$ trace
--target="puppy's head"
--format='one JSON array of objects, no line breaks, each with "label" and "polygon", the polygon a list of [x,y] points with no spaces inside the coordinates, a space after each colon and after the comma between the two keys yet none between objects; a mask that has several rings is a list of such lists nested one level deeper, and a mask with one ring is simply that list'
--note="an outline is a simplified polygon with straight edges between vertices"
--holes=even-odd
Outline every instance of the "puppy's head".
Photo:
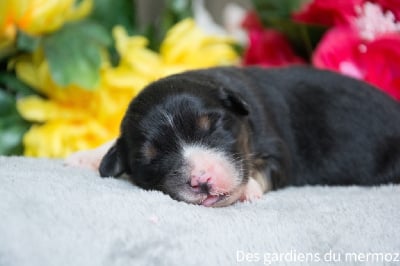
[{"label": "puppy's head", "polygon": [[128,174],[133,182],[142,188],[159,190],[169,194],[172,198],[190,203],[216,207],[229,205],[239,199],[248,180],[249,164],[248,122],[247,120],[248,108],[247,104],[238,93],[212,82],[195,80],[178,75],[153,83],[141,92],[132,102],[128,109],[121,126],[121,134],[117,141],[115,146],[110,149],[103,159],[100,168],[100,175],[105,176],[117,176],[123,173]]}]

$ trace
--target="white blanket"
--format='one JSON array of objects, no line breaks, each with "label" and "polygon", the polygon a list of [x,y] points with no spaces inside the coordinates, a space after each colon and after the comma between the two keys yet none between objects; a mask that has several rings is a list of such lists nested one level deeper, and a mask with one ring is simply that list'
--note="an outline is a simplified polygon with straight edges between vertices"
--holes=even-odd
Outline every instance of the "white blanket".
[{"label": "white blanket", "polygon": [[[0,157],[0,265],[36,266],[145,265],[400,265],[400,185],[391,185],[376,187],[313,187],[289,188],[267,194],[259,201],[252,203],[240,203],[224,208],[209,208],[178,202],[159,192],[143,190],[133,186],[127,181],[108,178],[103,179],[91,171],[64,167],[61,160],[33,159],[18,157]],[[332,262],[333,258],[340,262]]]}]

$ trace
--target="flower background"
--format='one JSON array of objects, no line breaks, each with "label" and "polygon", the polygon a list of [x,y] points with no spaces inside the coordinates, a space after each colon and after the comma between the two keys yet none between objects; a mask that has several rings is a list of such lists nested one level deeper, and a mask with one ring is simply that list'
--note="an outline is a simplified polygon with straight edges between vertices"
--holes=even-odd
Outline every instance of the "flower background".
[{"label": "flower background", "polygon": [[217,25],[205,8],[203,0],[166,0],[160,16],[147,19],[148,23],[139,25],[139,1],[83,0],[6,0],[0,2],[0,154],[51,157],[64,157],[75,151],[96,147],[118,136],[120,121],[130,100],[149,83],[159,78],[186,70],[221,65],[258,65],[264,67],[282,67],[294,64],[309,64],[318,68],[329,69],[371,83],[396,99],[400,99],[400,5],[394,0],[252,0],[248,9],[232,4],[225,6],[223,24]]}]

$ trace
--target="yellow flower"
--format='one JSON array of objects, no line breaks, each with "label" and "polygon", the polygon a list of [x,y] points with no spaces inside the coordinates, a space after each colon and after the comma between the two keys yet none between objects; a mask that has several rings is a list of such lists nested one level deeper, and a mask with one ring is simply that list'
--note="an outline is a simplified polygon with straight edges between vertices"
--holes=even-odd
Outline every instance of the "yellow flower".
[{"label": "yellow flower", "polygon": [[119,124],[130,100],[148,81],[144,81],[133,73],[125,71],[121,68],[112,68],[106,64],[101,71],[101,81],[99,87],[90,92],[74,85],[63,87],[56,84],[51,78],[47,62],[39,51],[34,54],[17,59],[16,64],[16,71],[19,78],[33,87],[39,92],[47,97],[47,99],[37,96],[31,96],[18,100],[17,105],[20,114],[27,120],[40,123],[32,127],[24,136],[25,156],[64,157],[75,151],[93,148],[115,137],[119,132]]},{"label": "yellow flower", "polygon": [[88,15],[92,8],[93,0],[82,0],[78,5],[76,0],[0,0],[0,51],[6,49],[14,43],[17,31],[20,30],[30,35],[34,36],[54,31],[61,27],[66,22],[80,19]]},{"label": "yellow flower", "polygon": [[168,32],[166,37],[161,46],[160,52],[164,63],[168,66],[173,67],[179,66],[184,69],[193,68],[203,68],[218,65],[230,65],[238,59],[236,52],[228,45],[229,43],[233,44],[233,40],[231,38],[220,36],[210,36],[204,33],[201,29],[197,27],[194,21],[190,19],[185,19]]},{"label": "yellow flower", "polygon": [[139,93],[141,89],[151,82],[167,75],[190,69],[220,65],[234,64],[238,61],[238,57],[231,46],[231,40],[215,36],[208,36],[197,27],[192,20],[184,20],[171,29],[161,46],[161,52],[157,53],[147,48],[148,40],[141,36],[128,36],[125,30],[121,27],[115,27],[113,31],[116,47],[121,59],[118,66],[112,68],[108,62],[104,62],[100,75],[100,85],[92,91],[87,91],[76,86],[61,87],[53,82],[50,76],[48,64],[41,51],[16,59],[15,67],[18,77],[33,87],[48,99],[32,96],[19,100],[17,106],[20,113],[27,120],[41,123],[32,127],[24,136],[25,155],[30,156],[55,157],[64,157],[75,151],[93,148],[116,137],[119,132],[119,124],[131,99]]}]

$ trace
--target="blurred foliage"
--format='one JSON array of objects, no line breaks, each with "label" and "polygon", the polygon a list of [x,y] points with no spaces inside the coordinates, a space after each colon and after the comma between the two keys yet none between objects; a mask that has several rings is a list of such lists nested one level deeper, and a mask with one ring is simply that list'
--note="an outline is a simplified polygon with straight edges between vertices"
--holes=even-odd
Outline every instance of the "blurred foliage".
[{"label": "blurred foliage", "polygon": [[92,12],[89,18],[104,26],[110,34],[112,29],[116,25],[121,25],[126,29],[129,34],[135,33],[137,29],[136,19],[135,6],[136,1],[132,0],[120,0],[116,1],[108,0],[95,0],[95,4]]},{"label": "blurred foliage", "polygon": [[30,126],[30,123],[22,119],[16,108],[16,98],[19,96],[26,96],[35,93],[30,88],[20,81],[13,75],[5,73],[0,73],[0,145],[0,154],[5,155],[19,155],[23,153],[22,140],[23,136]]},{"label": "blurred foliage", "polygon": [[[138,28],[136,14],[135,10],[136,2],[135,0],[120,0],[116,1],[108,0],[95,0],[95,4],[92,12],[89,18],[95,21],[104,27],[112,40],[111,36],[112,28],[116,25],[120,25],[124,27],[129,34],[135,34],[139,33]],[[108,49],[111,59],[112,64],[116,66],[119,60],[114,43],[108,47]]]},{"label": "blurred foliage", "polygon": [[310,0],[252,0],[254,7],[264,26],[273,28],[285,34],[295,50],[297,54],[308,60],[317,44],[326,30],[325,27],[314,25],[303,24],[292,20],[291,14],[299,9],[304,3]]},{"label": "blurred foliage", "polygon": [[179,21],[192,16],[191,0],[166,0],[162,2],[165,6],[161,16],[155,18],[150,24],[145,26],[142,34],[148,37],[149,41],[149,48],[155,51],[159,52],[161,42],[164,38],[167,31],[175,24]]}]

